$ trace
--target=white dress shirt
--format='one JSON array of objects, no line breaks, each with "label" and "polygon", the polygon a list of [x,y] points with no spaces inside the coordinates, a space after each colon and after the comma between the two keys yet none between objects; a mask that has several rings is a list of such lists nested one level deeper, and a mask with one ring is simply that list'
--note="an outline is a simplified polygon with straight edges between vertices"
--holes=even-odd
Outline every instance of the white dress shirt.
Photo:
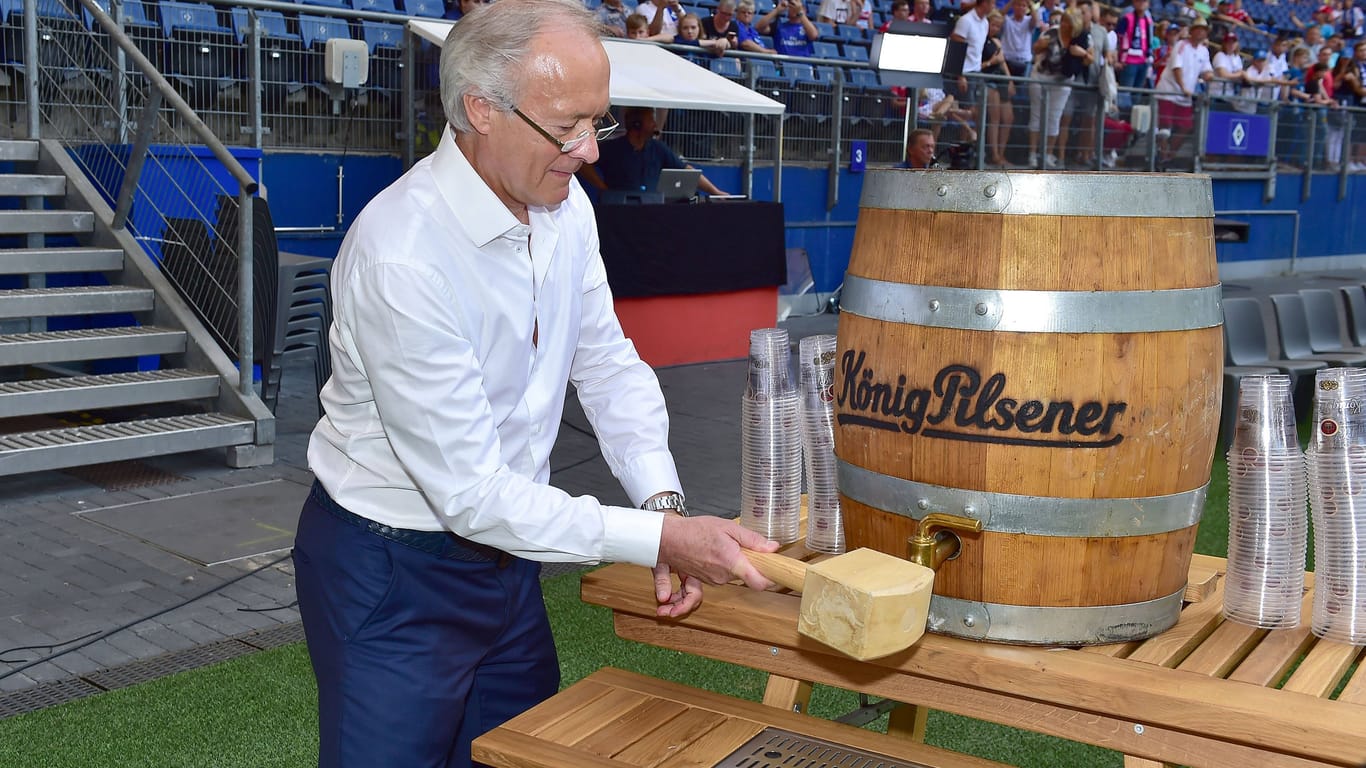
[{"label": "white dress shirt", "polygon": [[661,491],[682,489],[667,443],[668,417],[656,376],[624,337],[613,309],[591,204],[575,180],[567,200],[554,208],[529,208],[530,226],[522,225],[477,175],[447,129],[437,149],[373,199],[360,214],[342,244],[331,275],[335,317],[329,336],[334,372],[320,395],[326,412],[311,436],[308,458],[316,477],[339,504],[356,514],[394,527],[432,531],[445,529],[512,554],[539,561],[656,563],[664,514],[607,505],[589,496],[575,497],[546,484],[568,382],[572,380],[610,468],[635,504]]}]

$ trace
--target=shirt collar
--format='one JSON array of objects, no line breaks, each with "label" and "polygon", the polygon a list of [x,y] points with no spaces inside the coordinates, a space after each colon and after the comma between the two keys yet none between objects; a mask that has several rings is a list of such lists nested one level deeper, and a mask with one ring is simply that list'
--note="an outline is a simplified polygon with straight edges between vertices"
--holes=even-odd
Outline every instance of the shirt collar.
[{"label": "shirt collar", "polygon": [[432,160],[432,171],[436,185],[460,225],[477,247],[483,247],[503,235],[520,233],[524,238],[526,227],[513,215],[476,172],[454,140],[454,131],[447,125]]}]

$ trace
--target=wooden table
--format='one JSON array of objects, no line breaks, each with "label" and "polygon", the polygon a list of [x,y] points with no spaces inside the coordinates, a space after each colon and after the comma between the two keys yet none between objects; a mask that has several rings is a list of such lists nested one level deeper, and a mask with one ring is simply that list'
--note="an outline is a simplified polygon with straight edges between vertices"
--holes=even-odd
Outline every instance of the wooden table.
[{"label": "wooden table", "polygon": [[[838,723],[806,717],[748,701],[607,667],[598,671],[527,712],[474,740],[473,757],[479,762],[502,768],[711,768],[770,727],[883,756],[893,756],[906,768],[1000,768],[999,764],[923,745],[907,745],[904,740]],[[796,759],[804,754],[794,742],[810,741],[770,734],[784,759],[746,761],[749,766],[835,766],[836,762]]]},{"label": "wooden table", "polygon": [[[796,701],[804,685],[814,682],[1079,741],[1123,752],[1129,765],[1145,765],[1147,760],[1194,766],[1285,767],[1366,765],[1366,671],[1348,672],[1366,649],[1317,640],[1308,630],[1313,578],[1309,576],[1301,629],[1267,632],[1221,620],[1223,559],[1196,556],[1191,571],[1208,574],[1206,599],[1187,604],[1173,629],[1144,642],[1079,649],[1055,649],[999,645],[929,634],[907,651],[869,662],[853,661],[796,632],[799,597],[790,594],[756,593],[739,586],[709,587],[703,607],[682,621],[657,620],[649,571],[636,566],[614,565],[583,575],[582,599],[613,609],[616,632],[621,637],[755,668],[775,676],[770,694],[786,688]],[[780,696],[770,695],[765,702],[784,705]]]}]

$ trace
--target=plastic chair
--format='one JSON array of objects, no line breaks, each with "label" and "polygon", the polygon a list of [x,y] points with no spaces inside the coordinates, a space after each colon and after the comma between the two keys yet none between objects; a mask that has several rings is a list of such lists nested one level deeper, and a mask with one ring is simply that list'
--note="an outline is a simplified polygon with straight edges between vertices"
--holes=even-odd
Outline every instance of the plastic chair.
[{"label": "plastic chair", "polygon": [[404,9],[408,15],[426,18],[441,18],[445,12],[442,0],[403,0],[403,5]]},{"label": "plastic chair", "polygon": [[1261,304],[1257,299],[1242,297],[1226,298],[1222,302],[1223,309],[1226,362],[1234,367],[1271,367],[1291,376],[1297,408],[1307,408],[1312,397],[1313,372],[1329,366],[1324,360],[1303,359],[1297,360],[1273,357]]},{"label": "plastic chair", "polygon": [[189,3],[166,0],[160,4],[161,21],[167,47],[165,73],[180,84],[188,96],[188,101],[197,109],[205,109],[215,104],[219,92],[231,85],[235,67],[233,63],[241,51],[233,32],[219,23],[216,8],[204,3]]},{"label": "plastic chair", "polygon": [[[289,31],[287,18],[279,11],[257,10],[256,14],[260,25],[262,99],[267,112],[282,112],[289,95],[299,90],[307,80],[307,71],[301,36],[297,33]],[[240,45],[245,45],[250,31],[250,10],[239,7],[231,9],[232,27]]]},{"label": "plastic chair", "polygon": [[1355,353],[1344,350],[1316,352],[1311,343],[1307,314],[1303,300],[1298,294],[1273,294],[1272,300],[1283,356],[1295,360],[1322,360],[1335,367],[1366,367],[1366,354]]},{"label": "plastic chair", "polygon": [[865,46],[854,44],[845,44],[843,47],[843,54],[845,59],[852,61],[865,62],[869,62],[869,49]]},{"label": "plastic chair", "polygon": [[1361,285],[1344,286],[1339,289],[1345,300],[1349,335],[1353,342],[1358,345],[1366,345],[1366,289]]},{"label": "plastic chair", "polygon": [[358,11],[393,13],[399,13],[394,0],[349,0],[350,7]]},{"label": "plastic chair", "polygon": [[709,64],[710,70],[714,73],[738,82],[743,80],[743,66],[739,58],[727,57],[720,58],[712,58]]},{"label": "plastic chair", "polygon": [[[369,78],[366,88],[388,99],[393,111],[397,111],[401,95],[402,81],[404,29],[402,25],[364,20],[360,22],[362,37],[369,49]],[[352,0],[359,3],[365,0]]]},{"label": "plastic chair", "polygon": [[1343,344],[1342,324],[1339,319],[1338,304],[1334,291],[1327,289],[1301,289],[1298,293],[1303,302],[1305,309],[1311,347],[1317,353],[1335,353],[1343,351],[1366,355],[1366,346],[1352,346]]},{"label": "plastic chair", "polygon": [[818,40],[813,45],[813,53],[815,58],[830,59],[837,59],[841,58],[839,48],[837,44],[832,42]]}]

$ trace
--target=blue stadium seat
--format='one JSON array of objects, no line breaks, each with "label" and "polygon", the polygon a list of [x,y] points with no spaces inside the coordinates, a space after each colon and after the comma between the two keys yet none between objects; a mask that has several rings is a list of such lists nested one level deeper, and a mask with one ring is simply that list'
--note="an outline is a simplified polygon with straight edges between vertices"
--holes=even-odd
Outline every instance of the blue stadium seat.
[{"label": "blue stadium seat", "polygon": [[444,13],[444,8],[442,0],[403,0],[403,6],[404,10],[408,15],[427,18],[441,18]]},{"label": "blue stadium seat", "polygon": [[849,61],[869,62],[869,48],[851,43],[846,43],[843,47],[843,57]]},{"label": "blue stadium seat", "polygon": [[813,53],[816,58],[831,59],[836,59],[841,58],[838,45],[835,43],[827,41],[816,41],[813,45]]},{"label": "blue stadium seat", "polygon": [[720,58],[713,58],[709,65],[711,71],[728,79],[739,82],[743,80],[743,67],[741,62],[738,58],[726,57]]},{"label": "blue stadium seat", "polygon": [[394,0],[349,0],[350,7],[357,11],[361,11],[385,13],[399,13]]},{"label": "blue stadium seat", "polygon": [[854,42],[867,44],[868,40],[867,31],[853,24],[845,24],[839,26],[836,31],[837,36],[841,42]]},{"label": "blue stadium seat", "polygon": [[[280,11],[256,10],[260,28],[262,99],[266,112],[281,112],[289,96],[299,90],[309,79],[302,37],[298,33],[290,31],[287,18]],[[231,10],[232,27],[239,43],[245,46],[250,30],[250,11],[242,7],[236,7]]]},{"label": "blue stadium seat", "polygon": [[347,4],[347,0],[295,0],[302,5],[310,5],[324,7],[328,7],[345,9],[351,7]]},{"label": "blue stadium seat", "polygon": [[[163,68],[165,52],[162,33],[160,25],[149,16],[144,3],[139,0],[123,0],[123,28],[139,50],[159,70]],[[83,14],[87,27],[93,30],[98,29],[92,15],[83,8]],[[111,13],[110,0],[95,0],[97,5],[107,13]]]},{"label": "blue stadium seat", "polygon": [[343,18],[300,13],[298,19],[305,55],[310,62],[308,79],[311,84],[329,96],[335,98],[334,89],[324,78],[325,64],[325,45],[327,40],[336,38],[353,39],[348,21]]},{"label": "blue stadium seat", "polygon": [[833,42],[837,42],[839,38],[834,25],[830,23],[817,21],[813,22],[819,33],[819,39]]},{"label": "blue stadium seat", "polygon": [[404,27],[399,24],[362,20],[360,24],[362,37],[368,45],[370,59],[369,81],[366,88],[388,100],[388,106],[391,112],[397,113],[401,101],[403,60]]},{"label": "blue stadium seat", "polygon": [[[77,71],[79,62],[72,61],[71,56],[64,48],[74,40],[63,41],[58,38],[80,30],[81,23],[59,0],[37,0],[37,13],[42,27],[53,34],[46,36],[40,32],[39,39],[39,66],[46,71],[50,68]],[[24,0],[0,0],[0,55],[5,65],[23,74],[26,70],[24,59]]]},{"label": "blue stadium seat", "polygon": [[241,51],[233,32],[219,23],[217,10],[209,4],[163,0],[159,5],[162,28],[166,41],[166,60],[163,72],[178,86],[188,102],[196,109],[207,109],[216,102],[220,91],[233,84]]}]

